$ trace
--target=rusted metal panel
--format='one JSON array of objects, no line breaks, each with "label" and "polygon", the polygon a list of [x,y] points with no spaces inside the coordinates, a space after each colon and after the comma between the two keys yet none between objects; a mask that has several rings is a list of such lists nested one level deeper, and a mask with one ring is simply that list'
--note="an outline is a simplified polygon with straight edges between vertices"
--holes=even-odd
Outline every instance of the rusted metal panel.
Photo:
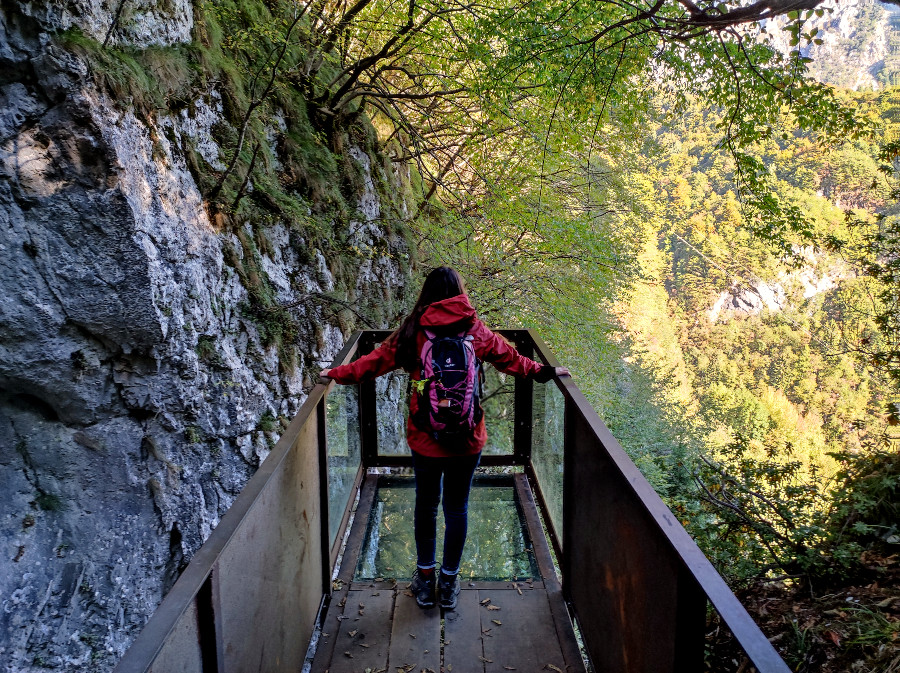
[{"label": "rusted metal panel", "polygon": [[317,423],[309,422],[302,427],[291,450],[277,472],[273,474],[254,507],[246,513],[227,548],[223,550],[213,570],[214,588],[213,596],[218,646],[219,672],[224,673],[241,673],[252,670],[300,670],[322,596],[323,556],[321,517],[325,516],[320,499],[318,433]]},{"label": "rusted metal panel", "polygon": [[186,673],[203,673],[203,663],[199,641],[198,622],[196,605],[192,602],[187,608],[184,614],[184,618],[179,621],[161,648],[150,669],[150,673],[170,673],[176,671]]},{"label": "rusted metal panel", "polygon": [[649,534],[650,522],[646,513],[622,487],[620,474],[614,469],[597,439],[577,413],[567,419],[567,436],[565,480],[564,548],[566,552],[561,564],[565,591],[574,606],[584,640],[596,669],[610,673],[674,673],[679,562],[662,536]]},{"label": "rusted metal panel", "polygon": [[[638,549],[642,543],[645,555],[659,554],[657,567],[678,587],[672,590],[681,599],[672,601],[674,611],[671,617],[676,623],[688,616],[702,613],[695,588],[710,601],[760,673],[788,673],[789,669],[777,652],[679,522],[658,496],[603,423],[571,378],[565,377],[555,382],[568,401],[567,454],[570,446],[577,448],[565,459],[572,469],[565,468],[567,507],[581,505],[585,499],[593,499],[596,521],[623,519],[621,534],[635,538],[634,546]],[[561,560],[565,589],[584,598],[581,584],[576,584],[571,564],[577,562],[574,556],[566,555]],[[595,524],[587,517],[576,524],[567,513],[563,545],[576,543],[578,533],[585,530],[582,526]],[[530,331],[536,350],[547,363],[556,367],[559,363],[536,332]],[[676,661],[695,661],[695,651],[681,642],[673,655]],[[600,617],[594,612],[585,613],[576,607],[577,616],[583,629]],[[592,544],[582,556],[594,557],[598,563],[604,554],[601,544]],[[697,624],[681,622],[677,626],[679,635],[698,634]],[[606,488],[614,492],[605,497],[598,492]],[[576,566],[587,568],[582,558]],[[646,590],[652,595],[653,587],[651,583]],[[594,648],[588,645],[591,655],[595,656]]]}]

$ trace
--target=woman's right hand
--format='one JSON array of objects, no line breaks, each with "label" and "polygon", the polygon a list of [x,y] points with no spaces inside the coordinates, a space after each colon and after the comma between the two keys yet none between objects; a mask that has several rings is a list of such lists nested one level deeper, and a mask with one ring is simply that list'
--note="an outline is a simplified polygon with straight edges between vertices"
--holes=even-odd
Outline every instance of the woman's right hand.
[{"label": "woman's right hand", "polygon": [[555,367],[555,375],[558,376],[569,376],[571,375],[569,370],[565,367],[559,366],[560,367]]},{"label": "woman's right hand", "polygon": [[331,370],[327,368],[322,370],[321,371],[319,375],[322,378],[330,378],[330,374]]}]

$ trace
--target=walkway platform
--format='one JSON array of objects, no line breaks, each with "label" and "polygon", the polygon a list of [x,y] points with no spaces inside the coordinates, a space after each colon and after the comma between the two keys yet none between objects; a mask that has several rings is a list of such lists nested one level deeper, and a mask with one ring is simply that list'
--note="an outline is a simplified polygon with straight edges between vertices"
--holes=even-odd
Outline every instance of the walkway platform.
[{"label": "walkway platform", "polygon": [[[488,474],[478,475],[469,502],[469,533],[461,569],[462,593],[456,611],[421,610],[406,590],[414,560],[412,462],[395,419],[404,402],[403,380],[388,381],[386,388],[369,379],[356,386],[317,383],[270,453],[198,551],[117,666],[116,673],[237,673],[310,670],[314,673],[500,673],[584,673],[586,666],[601,673],[675,673],[705,671],[705,635],[710,606],[736,641],[734,668],[709,673],[791,673],[789,668],[685,530],[617,442],[570,376],[541,385],[529,379],[506,380],[489,372],[484,413],[492,441],[480,459]],[[518,351],[552,366],[560,365],[536,331],[502,330]],[[331,366],[339,366],[371,351],[391,333],[382,329],[353,334]]]},{"label": "walkway platform", "polygon": [[[390,558],[390,543],[381,529],[390,524],[384,507],[378,507],[380,488],[390,491],[401,487],[394,479],[380,475],[366,476],[332,599],[322,622],[322,631],[312,668],[313,673],[409,672],[486,673],[517,671],[524,673],[558,671],[583,673],[585,669],[527,479],[523,473],[501,477],[477,478],[472,492],[470,517],[490,515],[490,508],[478,508],[481,488],[499,491],[507,484],[516,501],[508,501],[504,509],[514,508],[521,523],[524,550],[500,543],[501,553],[520,556],[522,551],[531,557],[523,564],[522,559],[486,558],[484,548],[474,569],[463,565],[461,575],[476,574],[480,577],[464,577],[456,610],[420,609],[408,587],[408,578],[359,577],[383,569],[365,557],[374,544]],[[504,522],[495,522],[497,539],[517,537],[506,516]],[[487,574],[513,569],[515,576],[499,580],[481,579]],[[404,524],[412,534],[411,510]],[[527,567],[535,571],[518,576]]]}]

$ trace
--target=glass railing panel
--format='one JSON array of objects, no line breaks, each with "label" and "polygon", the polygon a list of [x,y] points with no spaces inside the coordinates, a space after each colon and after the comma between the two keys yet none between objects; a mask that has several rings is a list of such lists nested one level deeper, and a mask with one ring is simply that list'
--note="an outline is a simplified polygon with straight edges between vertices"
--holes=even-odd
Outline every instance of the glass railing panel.
[{"label": "glass railing panel", "polygon": [[515,388],[513,376],[503,374],[490,365],[484,365],[485,379],[483,389],[482,406],[484,410],[488,441],[483,451],[485,455],[511,455],[513,451],[515,400],[514,392]]},{"label": "glass railing panel", "polygon": [[[468,535],[461,566],[461,577],[468,581],[511,580],[539,577],[525,521],[511,478],[478,474],[475,479],[469,501]],[[382,578],[409,579],[415,566],[416,554],[413,525],[415,498],[414,480],[408,477],[381,476],[355,574],[355,580]],[[443,542],[444,516],[439,510],[437,525],[437,559],[439,563]]]},{"label": "glass railing panel", "polygon": [[532,464],[547,511],[558,540],[561,540],[563,526],[564,431],[565,397],[553,382],[545,384],[535,383],[533,387],[532,432]]},{"label": "glass railing panel", "polygon": [[375,379],[376,396],[377,440],[378,454],[382,456],[408,456],[410,452],[406,440],[406,428],[408,413],[409,375],[404,370],[397,370]]},{"label": "glass railing panel", "polygon": [[355,385],[338,385],[333,388],[326,398],[326,429],[328,468],[328,509],[330,544],[334,544],[341,522],[349,500],[354,495],[353,491],[356,477],[361,463],[361,453],[358,397],[360,389]]}]

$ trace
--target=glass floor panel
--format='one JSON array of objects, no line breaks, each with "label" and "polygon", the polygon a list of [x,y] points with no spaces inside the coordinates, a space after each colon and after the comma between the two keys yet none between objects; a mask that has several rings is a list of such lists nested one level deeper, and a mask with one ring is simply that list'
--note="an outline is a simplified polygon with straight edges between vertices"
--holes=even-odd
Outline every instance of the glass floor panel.
[{"label": "glass floor panel", "polygon": [[[510,476],[476,475],[469,501],[468,534],[459,576],[465,581],[505,581],[540,577],[524,517]],[[368,580],[379,578],[411,579],[416,559],[413,525],[415,496],[413,477],[381,476],[368,522],[365,538],[353,580]],[[437,559],[439,563],[443,544],[443,515],[439,508],[437,523]]]}]

